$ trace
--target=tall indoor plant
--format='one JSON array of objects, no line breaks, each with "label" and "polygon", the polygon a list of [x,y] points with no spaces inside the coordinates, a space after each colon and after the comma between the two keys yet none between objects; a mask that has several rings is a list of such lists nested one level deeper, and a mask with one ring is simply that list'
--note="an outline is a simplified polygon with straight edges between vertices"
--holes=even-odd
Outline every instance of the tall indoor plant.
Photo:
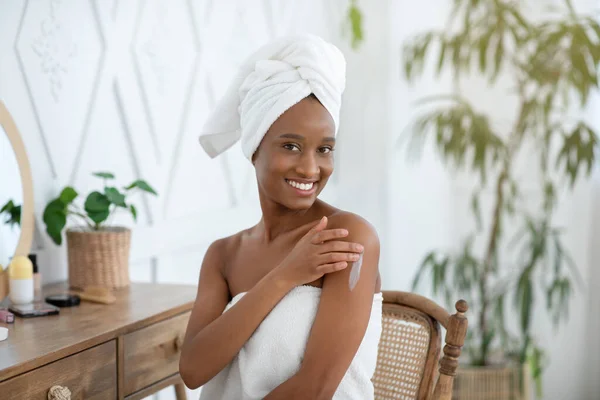
[{"label": "tall indoor plant", "polygon": [[[559,192],[572,188],[579,177],[588,176],[596,160],[598,145],[597,133],[576,113],[586,106],[590,93],[598,88],[597,68],[600,61],[600,26],[594,17],[578,14],[569,0],[563,1],[564,9],[548,11],[542,19],[529,19],[525,2],[504,0],[455,0],[447,30],[425,32],[414,37],[404,45],[403,54],[405,76],[411,82],[423,73],[425,61],[433,54],[437,71],[450,70],[458,88],[456,93],[428,98],[421,104],[423,111],[411,127],[414,143],[422,143],[427,136],[432,139],[444,162],[458,170],[475,175],[477,183],[472,193],[471,210],[478,227],[464,241],[459,251],[431,251],[425,258],[413,282],[413,289],[428,275],[434,292],[448,299],[465,298],[474,310],[467,347],[471,365],[484,366],[492,364],[493,356],[499,349],[503,360],[515,359],[530,366],[539,394],[543,350],[534,342],[531,322],[534,308],[542,301],[556,325],[567,315],[569,301],[577,282],[577,270],[562,241],[562,230],[553,223]],[[478,110],[475,98],[468,99],[460,95],[461,77],[478,76],[485,78],[488,84],[505,86],[508,78],[517,110],[508,130],[498,129],[493,117]],[[529,211],[515,172],[515,162],[525,152],[540,168],[539,188],[542,200],[538,211]],[[518,333],[511,334],[504,310],[511,303],[518,316]],[[491,192],[492,204],[489,210],[480,208],[480,198],[483,191]],[[508,237],[509,224],[521,228],[515,236]],[[488,223],[482,224],[482,213],[489,213]]]},{"label": "tall indoor plant", "polygon": [[[111,172],[97,172],[92,174],[103,180],[102,190],[92,190],[86,197],[82,207],[76,202],[80,194],[71,186],[65,187],[58,196],[46,205],[43,216],[47,233],[58,246],[62,243],[63,231],[66,230],[70,287],[83,288],[90,286],[101,286],[113,289],[129,286],[128,266],[131,231],[128,227],[111,225],[110,217],[120,210],[130,213],[133,219],[137,221],[137,209],[134,204],[128,201],[128,196],[138,191],[157,195],[156,191],[144,180],[137,180],[126,186],[119,188],[111,184],[115,177]],[[76,226],[66,228],[68,218],[81,222]]]}]

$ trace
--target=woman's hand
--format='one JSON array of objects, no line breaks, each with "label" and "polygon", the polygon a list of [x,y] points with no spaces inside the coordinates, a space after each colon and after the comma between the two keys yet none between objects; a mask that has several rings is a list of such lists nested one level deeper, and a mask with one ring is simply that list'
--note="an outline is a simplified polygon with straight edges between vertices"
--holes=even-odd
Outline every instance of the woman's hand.
[{"label": "woman's hand", "polygon": [[275,271],[284,281],[294,286],[305,284],[317,280],[325,274],[339,271],[347,267],[348,263],[357,261],[363,250],[363,246],[357,243],[353,243],[336,239],[344,238],[348,235],[348,231],[344,229],[333,229],[325,230],[328,222],[327,217],[323,217],[313,228],[303,236],[285,259],[278,266]]}]

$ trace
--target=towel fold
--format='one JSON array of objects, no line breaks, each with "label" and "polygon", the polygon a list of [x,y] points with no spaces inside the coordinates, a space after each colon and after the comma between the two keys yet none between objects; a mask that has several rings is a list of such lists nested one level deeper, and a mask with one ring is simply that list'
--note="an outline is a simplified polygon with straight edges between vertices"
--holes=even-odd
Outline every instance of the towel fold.
[{"label": "towel fold", "polygon": [[337,134],[342,94],[345,88],[346,63],[343,55],[337,47],[317,36],[308,34],[300,34],[279,38],[265,45],[248,57],[230,84],[225,94],[205,123],[199,138],[201,145],[211,158],[216,157],[241,139],[243,154],[250,160],[272,123],[288,109],[310,94],[314,94],[332,116]]},{"label": "towel fold", "polygon": [[[231,363],[201,388],[200,400],[256,400],[261,399],[296,373],[301,364],[320,301],[321,289],[308,286],[299,286],[290,291],[275,307],[259,326]],[[374,296],[370,318],[365,335],[351,364],[334,395],[332,400],[369,400],[374,398],[374,387],[371,380],[376,368],[378,347],[382,326],[382,294],[377,292]],[[233,306],[245,293],[241,293],[228,304],[224,312]]]}]

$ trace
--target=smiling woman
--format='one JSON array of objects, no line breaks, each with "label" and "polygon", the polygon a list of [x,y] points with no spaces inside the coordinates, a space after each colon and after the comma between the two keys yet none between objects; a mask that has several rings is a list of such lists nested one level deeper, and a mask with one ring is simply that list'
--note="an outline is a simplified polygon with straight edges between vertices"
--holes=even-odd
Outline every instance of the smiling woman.
[{"label": "smiling woman", "polygon": [[180,362],[180,374],[189,388],[203,386],[201,398],[214,400],[295,399],[374,399],[374,389],[371,380],[375,370],[382,318],[382,299],[378,269],[379,241],[374,228],[362,218],[321,201],[318,197],[334,170],[334,153],[342,95],[345,85],[345,60],[340,50],[315,35],[300,35],[279,39],[262,47],[247,60],[204,127],[200,142],[210,157],[216,157],[240,140],[245,155],[255,168],[262,218],[255,226],[214,242],[208,249],[201,268],[196,301],[188,325]]}]

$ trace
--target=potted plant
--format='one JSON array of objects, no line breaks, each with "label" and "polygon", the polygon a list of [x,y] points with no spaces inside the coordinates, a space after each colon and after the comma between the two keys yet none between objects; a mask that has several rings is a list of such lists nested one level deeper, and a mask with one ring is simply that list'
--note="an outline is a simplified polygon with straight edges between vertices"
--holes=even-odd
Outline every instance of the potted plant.
[{"label": "potted plant", "polygon": [[82,208],[74,201],[80,196],[73,187],[66,186],[57,198],[51,200],[44,209],[43,220],[48,234],[55,244],[62,245],[62,235],[69,217],[82,223],[66,229],[69,277],[70,287],[82,289],[89,286],[100,286],[112,289],[127,287],[129,283],[129,257],[131,230],[127,227],[109,225],[109,218],[120,209],[130,213],[134,221],[137,221],[137,208],[127,201],[127,197],[135,191],[139,191],[157,195],[156,191],[144,180],[137,180],[120,189],[108,183],[116,178],[113,173],[107,172],[94,172],[93,176],[103,179],[103,191],[92,191],[86,197]]},{"label": "potted plant", "polygon": [[[569,301],[578,281],[577,270],[563,243],[563,232],[553,221],[560,193],[573,187],[578,178],[589,175],[599,148],[596,132],[576,113],[586,106],[591,91],[598,88],[597,68],[600,61],[600,27],[595,17],[577,14],[569,0],[564,1],[564,9],[549,11],[548,18],[529,19],[525,11],[525,3],[506,0],[455,0],[447,30],[425,32],[414,37],[404,45],[404,75],[411,82],[423,72],[426,57],[436,48],[437,72],[449,67],[459,90],[455,93],[427,99],[421,104],[423,111],[412,124],[412,144],[422,145],[426,138],[431,138],[443,161],[456,170],[474,176],[476,184],[471,194],[471,208],[476,227],[458,250],[435,250],[426,255],[413,281],[413,291],[427,275],[434,293],[448,299],[465,298],[474,310],[466,345],[470,367],[461,367],[455,382],[455,398],[513,399],[527,397],[527,390],[523,390],[522,366],[536,382],[536,394],[541,395],[541,375],[546,362],[543,349],[536,344],[532,323],[533,308],[543,302],[556,327],[567,316]],[[492,116],[479,111],[475,100],[460,96],[461,79],[472,74],[485,78],[490,86],[505,85],[510,78],[516,113],[508,129],[502,130]],[[538,182],[540,203],[538,210],[528,210],[514,163],[524,153],[539,166],[540,176]],[[516,312],[518,332],[511,332],[504,309],[511,304]],[[480,200],[483,191],[492,198],[491,208],[483,210]],[[495,388],[496,398],[486,391],[485,384]],[[509,372],[512,360],[518,371]],[[514,227],[519,227],[516,234],[509,234]]]}]

